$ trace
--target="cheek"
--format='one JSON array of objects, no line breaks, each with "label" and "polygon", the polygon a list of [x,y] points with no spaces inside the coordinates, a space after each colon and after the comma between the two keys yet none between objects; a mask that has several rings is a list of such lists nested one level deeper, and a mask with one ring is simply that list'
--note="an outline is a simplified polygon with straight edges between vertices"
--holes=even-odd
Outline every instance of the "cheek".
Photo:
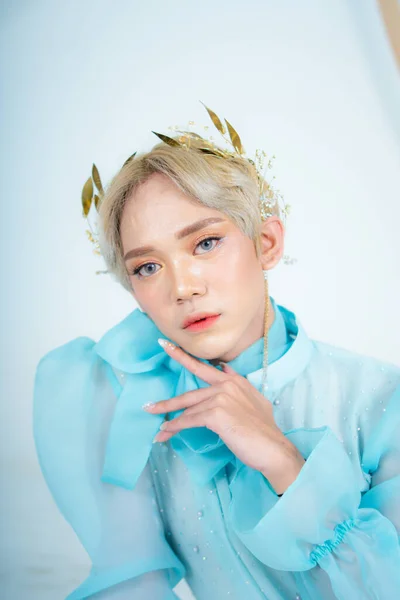
[{"label": "cheek", "polygon": [[246,244],[239,243],[230,245],[221,252],[221,260],[218,265],[218,280],[225,285],[229,284],[243,287],[244,282],[250,283],[259,279],[260,275],[260,266],[257,260],[254,249]]},{"label": "cheek", "polygon": [[147,313],[152,320],[154,316],[157,316],[160,311],[160,293],[155,290],[153,286],[142,286],[138,285],[134,291],[133,295],[136,301],[143,311]]}]

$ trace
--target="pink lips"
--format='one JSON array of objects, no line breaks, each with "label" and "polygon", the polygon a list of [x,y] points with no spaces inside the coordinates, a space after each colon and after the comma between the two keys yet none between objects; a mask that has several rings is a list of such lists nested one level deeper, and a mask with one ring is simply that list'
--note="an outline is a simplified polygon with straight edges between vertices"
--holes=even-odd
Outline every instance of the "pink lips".
[{"label": "pink lips", "polygon": [[208,317],[206,318],[195,322],[186,327],[185,330],[192,331],[200,331],[205,329],[213,325],[220,316],[221,315],[213,315],[215,316]]}]

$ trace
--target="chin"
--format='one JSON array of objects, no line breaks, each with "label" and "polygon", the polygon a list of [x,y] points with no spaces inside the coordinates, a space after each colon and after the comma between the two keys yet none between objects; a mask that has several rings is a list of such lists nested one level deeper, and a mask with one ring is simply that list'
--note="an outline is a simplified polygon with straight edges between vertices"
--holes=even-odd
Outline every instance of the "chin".
[{"label": "chin", "polygon": [[218,355],[218,353],[212,350],[211,351],[207,351],[200,345],[196,348],[193,347],[193,344],[184,346],[186,345],[181,344],[181,348],[186,352],[190,354],[196,358],[201,359],[210,360],[216,358]]},{"label": "chin", "polygon": [[208,360],[223,360],[223,356],[230,352],[232,348],[232,343],[229,341],[218,339],[208,339],[204,336],[202,339],[198,338],[198,341],[193,340],[191,344],[186,344],[186,351],[183,343],[181,347],[187,352],[198,358]]}]

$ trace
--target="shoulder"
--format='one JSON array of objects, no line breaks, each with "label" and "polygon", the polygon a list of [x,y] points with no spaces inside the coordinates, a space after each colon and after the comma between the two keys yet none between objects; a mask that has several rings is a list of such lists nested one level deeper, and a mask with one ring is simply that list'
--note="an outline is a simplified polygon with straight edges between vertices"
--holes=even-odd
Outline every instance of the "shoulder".
[{"label": "shoulder", "polygon": [[96,342],[90,338],[81,336],[71,340],[57,347],[52,349],[42,356],[38,364],[37,370],[53,368],[62,363],[64,365],[69,364],[73,365],[73,364],[82,362],[86,363],[91,362],[94,358],[94,347]]},{"label": "shoulder", "polygon": [[74,380],[77,384],[81,381],[88,378],[99,378],[101,373],[106,374],[112,384],[116,380],[111,367],[96,351],[97,344],[92,338],[82,336],[73,339],[49,351],[41,357],[37,365],[35,375],[35,390],[41,385],[59,385],[65,382],[72,386]]},{"label": "shoulder", "polygon": [[374,357],[352,351],[320,341],[314,341],[315,350],[314,357],[314,365],[317,376],[323,376],[331,392],[340,398],[347,408],[351,407],[352,413],[358,414],[362,422],[368,418],[370,422],[384,412],[392,397],[400,386],[400,367],[387,361],[383,361]]},{"label": "shoulder", "polygon": [[316,352],[317,359],[327,367],[337,371],[340,375],[343,381],[348,381],[368,384],[373,383],[373,387],[383,386],[387,383],[396,385],[400,385],[400,366],[379,359],[375,357],[366,355],[340,347],[323,342],[313,340],[314,345]]},{"label": "shoulder", "polygon": [[50,350],[40,360],[36,369],[33,393],[33,427],[35,440],[38,445],[51,439],[55,444],[63,440],[67,443],[71,434],[82,435],[101,429],[110,419],[120,387],[110,365],[99,356],[95,350],[96,342],[89,337],[78,337]]}]

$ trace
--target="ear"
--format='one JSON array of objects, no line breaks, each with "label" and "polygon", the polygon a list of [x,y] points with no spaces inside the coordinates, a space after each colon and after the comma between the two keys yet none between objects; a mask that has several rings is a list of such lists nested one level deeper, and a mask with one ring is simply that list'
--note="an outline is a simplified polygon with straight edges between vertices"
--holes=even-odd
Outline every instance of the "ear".
[{"label": "ear", "polygon": [[260,259],[263,270],[269,270],[273,268],[278,264],[282,257],[284,252],[284,245],[285,227],[279,217],[274,215],[262,222],[260,236],[260,242],[261,252]]}]

